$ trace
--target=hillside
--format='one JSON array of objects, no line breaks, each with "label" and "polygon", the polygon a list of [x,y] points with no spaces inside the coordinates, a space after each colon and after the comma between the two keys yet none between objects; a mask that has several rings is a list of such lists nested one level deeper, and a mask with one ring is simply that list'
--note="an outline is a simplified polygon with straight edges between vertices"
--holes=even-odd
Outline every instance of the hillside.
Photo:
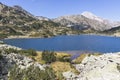
[{"label": "hillside", "polygon": [[[75,32],[73,31],[72,30],[72,29],[61,25],[52,21],[42,20],[44,19],[40,20],[39,21],[40,17],[39,18],[34,16],[19,6],[16,6],[18,5],[12,7],[5,5],[1,3],[0,4],[0,37],[2,38],[10,36],[15,36],[19,37],[17,36],[33,37],[48,37],[57,35],[66,34],[72,34]],[[44,18],[43,16],[42,18]]]},{"label": "hillside", "polygon": [[84,12],[81,14],[75,15],[63,16],[53,19],[53,21],[59,23],[63,25],[70,26],[74,28],[81,29],[88,29],[86,28],[93,29],[99,31],[103,31],[114,27],[115,26],[120,25],[119,22],[115,23],[117,22],[112,22],[106,19],[104,19],[93,14],[89,12]]},{"label": "hillside", "polygon": [[100,22],[96,20],[92,20],[82,15],[75,15],[71,16],[61,17],[57,19],[57,18],[53,20],[42,16],[35,16],[25,10],[21,7],[17,5],[16,5],[12,7],[5,5],[1,3],[0,4],[0,38],[8,38],[6,37],[13,38],[21,38],[38,37],[49,37],[59,35],[66,35],[77,34],[81,34],[96,33],[105,29],[108,29],[109,26]]},{"label": "hillside", "polygon": [[102,32],[101,33],[109,35],[120,36],[120,26],[116,27],[106,30]]},{"label": "hillside", "polygon": [[13,7],[5,5],[5,4],[0,3],[0,38],[8,38],[6,37],[13,38],[21,38],[38,37],[50,37],[58,35],[63,35],[80,34],[87,34],[92,33],[97,34],[95,33],[106,34],[110,34],[109,32],[113,29],[114,31],[114,27],[119,26],[120,24],[120,22],[112,22],[106,19],[101,18],[89,12],[85,12],[81,14],[77,15],[64,16],[53,19],[51,19],[41,16],[35,16],[25,10],[21,7],[17,5],[13,6]]}]

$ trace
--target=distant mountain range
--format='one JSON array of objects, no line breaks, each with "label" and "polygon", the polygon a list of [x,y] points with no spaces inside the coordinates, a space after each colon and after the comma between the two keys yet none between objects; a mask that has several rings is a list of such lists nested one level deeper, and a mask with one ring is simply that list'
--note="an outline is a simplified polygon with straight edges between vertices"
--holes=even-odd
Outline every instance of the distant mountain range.
[{"label": "distant mountain range", "polygon": [[59,35],[63,35],[78,34],[98,33],[100,32],[101,33],[112,32],[113,30],[113,34],[115,33],[119,33],[119,30],[113,29],[115,28],[119,29],[120,23],[120,22],[115,22],[105,19],[99,17],[89,12],[84,12],[81,14],[76,15],[62,16],[54,19],[50,19],[46,17],[40,16],[35,16],[30,13],[29,12],[25,10],[21,7],[17,5],[16,5],[12,7],[8,6],[4,4],[0,3],[0,38],[4,37],[13,36],[18,36],[35,37],[47,37]]},{"label": "distant mountain range", "polygon": [[98,31],[102,31],[113,28],[114,27],[119,26],[120,24],[120,22],[113,22],[106,19],[101,18],[89,12],[83,12],[82,14],[76,15],[65,16],[59,17],[55,19],[52,20],[55,22],[57,22],[63,25],[74,27],[77,27],[81,29],[81,27],[84,28],[90,28],[94,29]]}]

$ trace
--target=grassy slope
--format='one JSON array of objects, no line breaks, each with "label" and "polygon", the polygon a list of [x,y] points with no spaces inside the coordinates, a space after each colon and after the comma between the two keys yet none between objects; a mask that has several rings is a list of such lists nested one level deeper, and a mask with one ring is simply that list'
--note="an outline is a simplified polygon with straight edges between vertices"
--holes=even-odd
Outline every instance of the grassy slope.
[{"label": "grassy slope", "polygon": [[[36,61],[42,64],[45,64],[45,62],[46,61],[42,60],[42,52],[41,51],[37,51],[37,55],[35,56],[29,56],[32,58]],[[56,52],[56,57],[57,59],[65,57],[71,57],[71,55],[66,53],[58,52]]]}]

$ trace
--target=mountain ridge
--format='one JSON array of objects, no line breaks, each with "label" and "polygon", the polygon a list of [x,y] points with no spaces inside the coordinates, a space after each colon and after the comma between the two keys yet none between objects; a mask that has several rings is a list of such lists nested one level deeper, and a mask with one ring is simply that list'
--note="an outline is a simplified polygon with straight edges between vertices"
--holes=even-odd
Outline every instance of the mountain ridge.
[{"label": "mountain ridge", "polygon": [[101,18],[97,16],[92,13],[88,12],[84,12],[81,14],[76,15],[72,15],[64,16],[53,19],[47,18],[48,17],[39,16],[35,16],[30,13],[21,7],[17,5],[13,6],[13,7],[5,5],[1,3],[0,4],[0,38],[3,38],[11,36],[17,36],[31,37],[49,37],[59,35],[64,35],[79,34],[83,34],[96,33],[94,34],[105,31],[112,29],[110,28],[118,27],[120,26],[120,22],[112,22],[106,19],[102,18]]},{"label": "mountain ridge", "polygon": [[39,20],[38,18],[25,10],[21,7],[17,6],[13,6],[13,7],[5,5],[1,3],[0,6],[0,38],[3,38],[11,36],[20,36],[29,37],[27,38],[32,37],[49,37],[57,35],[68,34],[68,33],[71,34],[75,32],[71,30],[71,28],[64,27],[64,26],[59,24],[52,21],[43,20]]},{"label": "mountain ridge", "polygon": [[[61,25],[66,25],[75,24],[71,26],[73,26],[77,24],[80,25],[84,24],[89,25],[96,30],[100,30],[101,31],[109,29],[120,25],[120,22],[116,22],[115,20],[115,22],[102,18],[97,16],[90,12],[86,11],[80,14],[74,15],[63,16],[53,19],[54,22],[57,22],[63,24]],[[87,18],[87,22],[86,23],[82,20],[86,20]],[[95,23],[96,22],[98,23]]]}]

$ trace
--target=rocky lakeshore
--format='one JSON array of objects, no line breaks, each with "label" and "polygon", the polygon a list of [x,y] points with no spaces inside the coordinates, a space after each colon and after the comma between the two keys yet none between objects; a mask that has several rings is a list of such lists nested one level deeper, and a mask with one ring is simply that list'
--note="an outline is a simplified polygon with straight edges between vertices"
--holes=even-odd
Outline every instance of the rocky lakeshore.
[{"label": "rocky lakeshore", "polygon": [[107,53],[109,54],[104,54],[100,56],[95,57],[95,56],[86,57],[82,62],[81,64],[76,65],[77,70],[79,70],[81,74],[79,76],[80,80],[119,80],[120,78],[120,53]]},{"label": "rocky lakeshore", "polygon": [[5,49],[10,49],[11,48],[19,50],[21,50],[21,48],[16,47],[5,44],[0,44],[0,53],[2,57],[0,59],[0,80],[10,80],[8,79],[9,75],[9,70],[16,65],[21,69],[24,69],[30,67],[32,65],[39,67],[41,70],[44,70],[44,66],[36,62],[35,62],[31,59],[30,58],[23,55],[18,54],[13,52],[14,53],[9,53],[8,55],[5,51]]},{"label": "rocky lakeshore", "polygon": [[[62,73],[63,78],[60,80],[120,80],[120,52],[116,53],[110,53],[102,54],[97,56],[93,55],[86,55],[81,62],[82,63],[70,63],[79,73],[80,74],[76,74],[70,70],[64,71]],[[28,69],[32,66],[34,66],[34,68],[38,68],[42,71],[43,69],[43,71],[47,69],[46,66],[48,66],[49,68],[50,64],[41,64],[38,62],[27,56],[16,53],[14,51],[10,53],[9,54],[5,52],[5,49],[13,48],[19,50],[21,50],[21,48],[18,48],[14,46],[12,46],[5,44],[0,44],[0,56],[3,56],[1,57],[0,58],[0,80],[11,80],[10,78],[11,76],[10,71],[13,67],[17,65],[19,69],[19,70],[23,70]],[[58,68],[61,63],[62,65],[63,66],[65,66],[66,64],[65,63],[59,62],[54,62],[56,63],[60,63],[58,64],[57,64]],[[52,79],[49,80],[54,80],[58,79],[52,76]],[[32,80],[30,79],[25,79],[26,80]],[[19,75],[17,74],[15,75],[13,76],[15,76]],[[14,79],[12,78],[12,80],[16,80]],[[63,69],[66,68],[64,67],[63,67]],[[23,77],[22,80],[24,80],[24,79]],[[20,80],[21,80],[21,79],[17,79]],[[38,80],[40,79],[35,79]],[[53,62],[52,64],[54,64]],[[65,64],[65,65],[64,65],[62,64]],[[15,69],[17,69],[16,67]]]},{"label": "rocky lakeshore", "polygon": [[[79,75],[75,75],[75,74],[69,72],[65,72],[64,75],[67,79],[68,80],[120,80],[120,52],[116,53],[108,53],[97,56],[92,55],[90,56],[86,56],[82,61],[80,64],[76,64],[74,65],[75,67],[80,73]],[[73,75],[73,77],[70,78],[70,74],[69,76],[70,73],[72,77]]]}]

